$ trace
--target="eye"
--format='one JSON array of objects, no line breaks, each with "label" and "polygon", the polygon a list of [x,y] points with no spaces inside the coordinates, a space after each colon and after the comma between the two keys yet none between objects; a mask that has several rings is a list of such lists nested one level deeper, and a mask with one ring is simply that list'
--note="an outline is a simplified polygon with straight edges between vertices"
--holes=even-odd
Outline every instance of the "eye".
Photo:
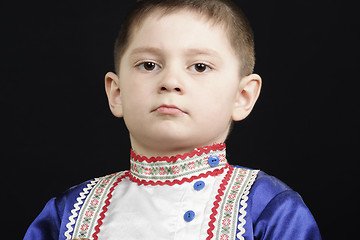
[{"label": "eye", "polygon": [[153,71],[161,69],[159,68],[161,67],[157,64],[153,62],[143,62],[137,65],[137,68],[138,66],[141,70],[148,71]]},{"label": "eye", "polygon": [[188,68],[192,71],[194,71],[200,73],[208,72],[209,71],[213,69],[209,66],[203,63],[197,63],[195,64],[189,67],[191,68]]}]

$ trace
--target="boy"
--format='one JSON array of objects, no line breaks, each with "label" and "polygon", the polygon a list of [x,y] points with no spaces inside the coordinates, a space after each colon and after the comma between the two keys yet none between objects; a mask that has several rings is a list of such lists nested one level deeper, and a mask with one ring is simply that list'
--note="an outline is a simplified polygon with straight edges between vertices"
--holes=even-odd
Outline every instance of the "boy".
[{"label": "boy", "polygon": [[105,85],[111,111],[118,117],[123,117],[130,134],[131,147],[131,169],[89,181],[70,189],[61,196],[50,200],[42,212],[29,228],[24,239],[211,239],[321,239],[314,219],[299,195],[277,179],[259,171],[229,165],[226,159],[225,143],[232,121],[243,120],[251,111],[260,93],[261,77],[252,73],[254,65],[254,51],[252,31],[244,15],[232,2],[225,0],[144,0],[139,2],[124,22],[115,45],[115,73],[105,74]]}]

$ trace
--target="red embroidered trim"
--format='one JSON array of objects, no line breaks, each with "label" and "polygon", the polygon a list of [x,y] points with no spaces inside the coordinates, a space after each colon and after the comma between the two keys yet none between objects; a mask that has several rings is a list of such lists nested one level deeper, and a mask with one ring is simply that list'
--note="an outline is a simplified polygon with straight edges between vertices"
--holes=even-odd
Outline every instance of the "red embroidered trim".
[{"label": "red embroidered trim", "polygon": [[110,205],[110,199],[112,198],[112,194],[115,188],[125,177],[129,176],[130,171],[127,171],[127,172],[116,180],[113,185],[110,189],[109,193],[107,195],[107,199],[105,200],[105,204],[102,209],[102,212],[100,213],[100,217],[97,222],[98,223],[95,227],[95,231],[93,235],[92,236],[94,240],[98,240],[98,233],[100,232],[100,228],[103,223],[103,219],[105,218],[105,214],[108,210],[108,206]]},{"label": "red embroidered trim", "polygon": [[213,232],[214,228],[215,228],[214,223],[216,220],[215,215],[216,217],[218,206],[219,208],[219,203],[221,200],[221,196],[225,195],[224,194],[224,192],[229,181],[234,170],[234,168],[230,166],[229,170],[224,179],[223,179],[219,189],[218,190],[218,196],[217,194],[216,199],[214,202],[214,206],[212,209],[212,213],[210,216],[209,229],[207,230],[208,236],[206,239],[206,240],[210,240],[214,236]]},{"label": "red embroidered trim", "polygon": [[225,149],[226,147],[225,143],[221,143],[217,144],[213,144],[215,145],[194,149],[191,153],[186,153],[182,155],[179,154],[175,156],[167,157],[168,156],[162,157],[151,157],[150,159],[144,156],[137,155],[133,150],[132,148],[130,157],[136,161],[142,162],[145,161],[149,163],[162,161],[171,162],[175,162],[180,159],[184,160],[188,157],[193,157],[196,155],[201,156],[202,154],[206,154],[210,152],[211,151],[220,151]]},{"label": "red embroidered trim", "polygon": [[194,180],[202,178],[206,178],[210,176],[216,176],[223,173],[225,169],[230,168],[230,166],[227,162],[226,164],[223,168],[210,171],[206,172],[207,173],[202,173],[197,176],[193,176],[190,178],[183,178],[180,180],[176,179],[172,181],[168,180],[164,181],[156,181],[156,182],[151,180],[147,181],[145,180],[141,180],[138,178],[132,175],[130,171],[129,177],[131,181],[135,182],[139,185],[146,185],[144,186],[151,185],[153,186],[158,185],[167,185],[172,186],[176,184],[178,184],[180,185],[186,182],[190,183],[191,182]]}]

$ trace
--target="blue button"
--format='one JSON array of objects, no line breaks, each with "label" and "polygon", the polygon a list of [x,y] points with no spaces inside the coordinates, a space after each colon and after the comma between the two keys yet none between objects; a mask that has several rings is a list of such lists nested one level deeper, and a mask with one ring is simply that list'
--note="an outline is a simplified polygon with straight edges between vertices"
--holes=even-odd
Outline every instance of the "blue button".
[{"label": "blue button", "polygon": [[211,155],[208,160],[208,162],[211,167],[215,167],[219,165],[219,160],[218,156],[214,155]]},{"label": "blue button", "polygon": [[197,192],[198,191],[202,190],[205,186],[205,183],[202,181],[197,181],[196,183],[195,181],[194,188]]},{"label": "blue button", "polygon": [[184,219],[187,223],[188,222],[192,221],[195,217],[195,212],[191,210],[187,211],[184,215]]}]

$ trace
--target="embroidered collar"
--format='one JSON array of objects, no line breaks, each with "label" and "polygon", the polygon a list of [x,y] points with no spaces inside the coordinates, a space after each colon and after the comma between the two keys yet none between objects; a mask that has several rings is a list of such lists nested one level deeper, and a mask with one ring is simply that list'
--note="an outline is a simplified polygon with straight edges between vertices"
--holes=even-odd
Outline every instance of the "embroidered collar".
[{"label": "embroidered collar", "polygon": [[149,158],[137,155],[131,149],[130,167],[130,179],[140,185],[142,184],[147,185],[168,185],[181,184],[185,182],[190,182],[196,179],[211,176],[215,176],[224,172],[225,168],[230,166],[226,159],[226,148],[225,143],[223,143],[201,148],[197,148],[190,153],[168,157],[156,157]]}]

